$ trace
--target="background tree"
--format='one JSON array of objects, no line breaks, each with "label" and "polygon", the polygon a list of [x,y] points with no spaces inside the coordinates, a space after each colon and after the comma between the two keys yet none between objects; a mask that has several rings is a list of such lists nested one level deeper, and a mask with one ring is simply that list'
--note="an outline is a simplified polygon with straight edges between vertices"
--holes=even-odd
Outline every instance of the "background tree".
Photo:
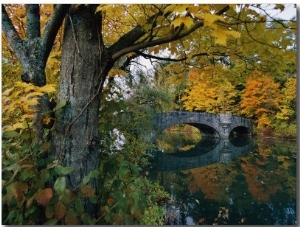
[{"label": "background tree", "polygon": [[212,68],[208,67],[200,72],[198,71],[190,71],[189,78],[189,83],[187,87],[186,92],[183,98],[184,104],[185,109],[194,111],[198,110],[207,112],[212,113],[223,113],[228,112],[233,113],[235,109],[235,102],[236,92],[232,84],[227,79],[225,75],[227,71],[221,68],[223,67],[219,65]]},{"label": "background tree", "polygon": [[282,99],[282,95],[279,91],[279,83],[274,82],[274,81],[271,77],[259,75],[256,71],[253,76],[248,78],[246,86],[245,91],[242,95],[241,109],[241,113],[249,117],[253,118],[257,120],[258,128],[263,128],[270,127],[276,113],[280,108],[280,100]]}]

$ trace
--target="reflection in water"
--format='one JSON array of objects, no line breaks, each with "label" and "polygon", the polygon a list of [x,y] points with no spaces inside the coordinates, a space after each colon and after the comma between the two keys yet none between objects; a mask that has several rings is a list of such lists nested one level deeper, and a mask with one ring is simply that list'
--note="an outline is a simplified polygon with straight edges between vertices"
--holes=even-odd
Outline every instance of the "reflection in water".
[{"label": "reflection in water", "polygon": [[[279,224],[289,225],[296,223],[296,142],[280,141],[260,141],[256,144],[253,140],[237,138],[233,140],[221,140],[210,149],[197,156],[188,155],[189,150],[181,154],[167,154],[157,152],[153,163],[153,168],[150,172],[150,177],[159,181],[171,195],[171,200],[165,203],[166,214],[165,219],[165,224],[179,224],[183,225],[206,224],[210,225],[215,223],[224,224],[272,225]],[[191,164],[195,165],[189,168]]]},{"label": "reflection in water", "polygon": [[[255,148],[255,144],[253,140],[244,139],[238,143],[239,145],[238,147],[232,144],[229,139],[210,138],[205,138],[198,143],[195,147],[188,151],[175,153],[165,153],[161,151],[157,151],[152,153],[156,161],[153,164],[156,169],[167,171],[176,171],[189,169],[198,167],[218,162],[227,163],[231,162],[233,160],[250,152]],[[237,142],[234,143],[237,144]]]}]

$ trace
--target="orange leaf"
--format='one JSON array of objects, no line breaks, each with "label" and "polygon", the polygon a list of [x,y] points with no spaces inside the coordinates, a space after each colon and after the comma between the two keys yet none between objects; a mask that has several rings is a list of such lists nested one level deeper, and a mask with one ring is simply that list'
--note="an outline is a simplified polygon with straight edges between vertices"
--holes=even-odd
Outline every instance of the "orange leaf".
[{"label": "orange leaf", "polygon": [[63,205],[59,200],[58,202],[55,206],[55,217],[58,221],[59,220],[64,217],[66,213],[66,209],[65,205]]},{"label": "orange leaf", "polygon": [[95,193],[95,189],[88,185],[81,185],[81,191],[84,195],[85,196],[89,198],[93,197]]},{"label": "orange leaf", "polygon": [[43,206],[47,206],[50,201],[51,200],[53,196],[53,192],[51,188],[47,188],[45,189],[44,189],[40,191],[36,194],[35,199],[38,204]]},{"label": "orange leaf", "polygon": [[26,191],[29,187],[27,183],[17,182],[19,183],[14,184],[11,189],[12,189],[12,194],[18,202],[19,203],[21,203],[23,200],[25,196],[24,195],[23,191]]},{"label": "orange leaf", "polygon": [[110,198],[107,200],[107,204],[113,204],[114,203],[114,199],[112,198]]}]

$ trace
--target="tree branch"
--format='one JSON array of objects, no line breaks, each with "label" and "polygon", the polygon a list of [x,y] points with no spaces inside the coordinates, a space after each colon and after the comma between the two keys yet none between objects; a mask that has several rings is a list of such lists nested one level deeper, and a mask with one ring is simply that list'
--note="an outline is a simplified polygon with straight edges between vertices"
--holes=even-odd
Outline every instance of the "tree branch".
[{"label": "tree branch", "polygon": [[45,49],[45,59],[47,59],[50,53],[56,36],[58,31],[59,30],[68,11],[71,5],[69,4],[59,4],[55,6],[55,9],[53,14],[49,21],[47,23],[45,27],[45,28],[42,41]]},{"label": "tree branch", "polygon": [[[256,8],[263,11],[268,17],[272,19],[272,22],[275,22],[279,24],[283,27],[287,29],[297,29],[295,28],[289,27],[284,24],[283,22],[288,20],[282,20],[276,19],[268,13],[267,12],[266,10],[260,7],[254,5],[253,7],[257,7]],[[293,20],[289,20],[287,21],[291,21]],[[295,23],[297,22],[295,21],[294,21]]]},{"label": "tree branch", "polygon": [[257,40],[259,39],[256,39],[251,35],[247,25],[246,23],[245,26],[247,33],[252,40],[261,44],[264,45],[268,46],[272,48],[281,49],[279,50],[284,49],[273,45],[271,45],[270,44]]},{"label": "tree branch", "polygon": [[[167,61],[177,62],[186,60],[189,57],[179,58],[181,59],[168,58],[156,56],[144,53],[140,51],[138,51],[134,52],[141,56],[147,59],[154,59],[158,60]],[[206,53],[197,53],[199,54],[195,54],[190,58],[193,58],[199,56],[207,56],[210,54]]]},{"label": "tree branch", "polygon": [[[112,59],[116,59],[123,55],[128,54],[126,53],[134,52],[140,49],[147,48],[153,46],[159,45],[164,43],[174,41],[184,36],[179,36],[179,34],[182,30],[184,26],[183,22],[181,25],[181,26],[178,27],[174,33],[164,37],[148,42],[144,42],[133,45],[123,49],[117,52],[112,55]],[[195,27],[194,25],[193,27]],[[194,28],[193,30],[195,30]]]},{"label": "tree branch", "polygon": [[[109,51],[113,54],[114,54],[120,51],[124,48],[124,44],[126,47],[130,47],[131,46],[144,35],[146,34],[146,31],[139,25],[137,26],[129,32],[124,35],[115,43],[109,48]],[[157,16],[162,15],[162,13],[160,10],[159,12],[153,15],[147,19],[147,23],[150,24],[156,23],[155,22],[155,18],[156,20]]]},{"label": "tree branch", "polygon": [[3,4],[2,5],[2,29],[6,36],[9,43],[15,54],[21,63],[22,65],[22,56],[25,51],[24,45],[24,41],[21,39],[12,22],[9,17],[5,8]]},{"label": "tree branch", "polygon": [[[164,43],[171,42],[182,38],[188,35],[197,29],[203,26],[203,21],[198,21],[190,28],[186,30],[183,30],[184,24],[182,24],[177,28],[176,28],[175,32],[167,36],[158,39],[140,43],[133,45],[126,45],[128,46],[115,52],[113,50],[112,55],[112,59],[114,60],[120,57],[121,56],[131,52],[135,52],[141,49],[150,47],[163,44]],[[230,8],[228,4],[221,9],[221,10],[216,13],[216,15],[220,15],[227,11]],[[143,33],[140,37],[146,33],[144,31]],[[156,14],[151,17],[155,18]],[[137,41],[138,39],[134,40]]]},{"label": "tree branch", "polygon": [[26,36],[28,40],[40,37],[40,18],[39,5],[37,4],[26,4]]}]

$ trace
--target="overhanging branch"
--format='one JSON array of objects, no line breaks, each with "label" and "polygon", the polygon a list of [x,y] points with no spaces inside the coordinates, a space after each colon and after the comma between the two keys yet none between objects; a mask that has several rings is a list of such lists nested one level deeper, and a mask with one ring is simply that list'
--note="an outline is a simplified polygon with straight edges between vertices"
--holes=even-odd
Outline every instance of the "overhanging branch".
[{"label": "overhanging branch", "polygon": [[[154,46],[159,45],[177,40],[182,38],[188,35],[197,29],[203,26],[203,21],[198,21],[190,28],[186,30],[183,30],[184,26],[184,24],[182,24],[178,27],[176,29],[173,33],[167,36],[146,42],[144,42],[132,45],[133,46],[128,46],[116,52],[112,52],[112,59],[115,60],[122,56],[131,52],[135,52],[141,49],[142,49]],[[227,11],[230,8],[228,4],[216,13],[216,15],[220,15]]]},{"label": "overhanging branch", "polygon": [[[171,58],[161,57],[149,54],[144,53],[140,51],[138,51],[134,52],[141,56],[147,59],[154,59],[158,60],[167,61],[178,62],[183,61],[188,59],[188,57],[181,58],[179,59]],[[199,54],[195,54],[190,58],[192,58],[200,56],[207,56],[210,54],[206,53],[197,53]]]}]

